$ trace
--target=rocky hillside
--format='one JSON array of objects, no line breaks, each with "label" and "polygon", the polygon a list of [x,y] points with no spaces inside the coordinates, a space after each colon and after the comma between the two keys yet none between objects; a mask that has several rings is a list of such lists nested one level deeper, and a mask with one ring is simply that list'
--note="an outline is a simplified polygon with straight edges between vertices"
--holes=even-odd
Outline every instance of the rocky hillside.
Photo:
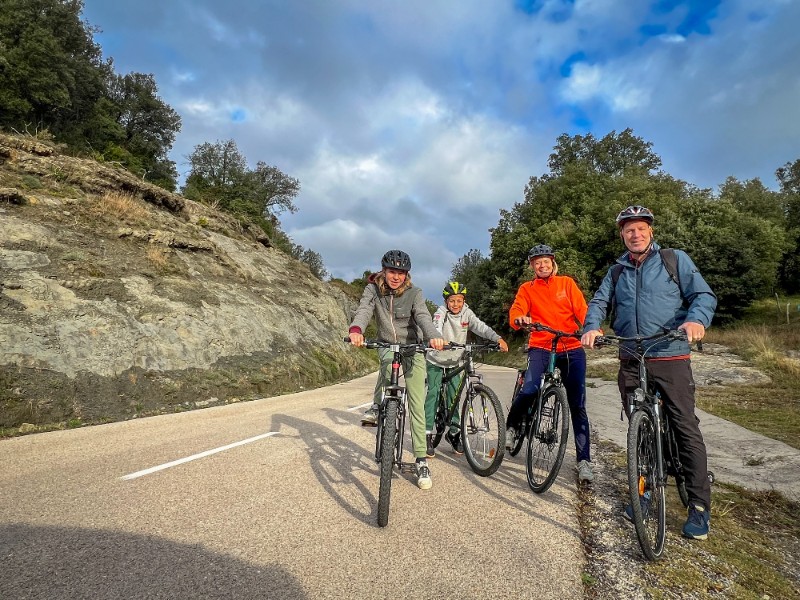
[{"label": "rocky hillside", "polygon": [[120,167],[62,155],[53,145],[0,133],[0,429],[6,433],[117,420],[272,395],[351,377],[374,368],[373,357],[342,344],[353,300],[340,290],[315,278],[304,265],[272,247],[262,232],[244,228],[231,217],[140,180]]}]

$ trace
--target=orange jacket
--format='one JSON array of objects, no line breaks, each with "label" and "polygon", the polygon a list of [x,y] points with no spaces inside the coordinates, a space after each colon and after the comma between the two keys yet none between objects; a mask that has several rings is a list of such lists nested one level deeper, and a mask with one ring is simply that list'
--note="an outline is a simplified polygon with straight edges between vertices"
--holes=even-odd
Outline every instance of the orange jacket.
[{"label": "orange jacket", "polygon": [[[509,322],[512,329],[519,330],[513,320],[527,315],[535,322],[539,322],[552,328],[567,332],[574,332],[582,329],[587,310],[587,303],[581,291],[570,277],[554,275],[546,279],[537,278],[523,284],[519,288],[514,302],[509,311]],[[553,335],[546,332],[531,331],[528,347],[535,347],[550,351]],[[559,343],[558,352],[581,348],[580,340],[571,338],[562,338]]]}]

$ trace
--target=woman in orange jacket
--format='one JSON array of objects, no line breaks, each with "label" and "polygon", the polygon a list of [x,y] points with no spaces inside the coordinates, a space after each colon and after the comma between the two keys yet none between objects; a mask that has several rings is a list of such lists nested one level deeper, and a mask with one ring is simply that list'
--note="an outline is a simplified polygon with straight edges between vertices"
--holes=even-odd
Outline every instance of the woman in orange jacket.
[{"label": "woman in orange jacket", "polygon": [[[521,285],[509,313],[509,321],[512,328],[518,330],[524,324],[538,322],[551,328],[568,332],[582,330],[587,310],[586,300],[574,280],[569,277],[557,275],[558,269],[553,249],[546,245],[537,245],[529,251],[528,260],[534,274],[534,279]],[[560,369],[569,404],[575,440],[578,477],[579,481],[592,482],[593,476],[590,454],[590,431],[588,417],[585,406],[585,390],[586,356],[579,339],[562,338],[555,365]],[[528,366],[523,384],[509,411],[507,419],[507,444],[512,444],[526,412],[537,396],[541,375],[547,369],[553,335],[543,331],[532,331],[528,343]]]}]

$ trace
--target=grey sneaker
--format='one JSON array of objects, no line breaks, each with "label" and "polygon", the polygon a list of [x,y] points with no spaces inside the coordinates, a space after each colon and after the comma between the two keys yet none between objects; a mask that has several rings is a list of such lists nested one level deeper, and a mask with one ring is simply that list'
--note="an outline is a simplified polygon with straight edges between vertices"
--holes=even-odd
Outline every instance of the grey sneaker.
[{"label": "grey sneaker", "polygon": [[426,459],[416,461],[417,475],[418,477],[417,484],[420,489],[426,490],[432,488],[432,481],[429,467]]},{"label": "grey sneaker", "polygon": [[379,406],[377,404],[373,404],[362,416],[361,423],[362,426],[377,427],[377,422],[379,410]]},{"label": "grey sneaker", "polygon": [[591,462],[585,460],[581,460],[577,465],[578,477],[579,482],[592,482],[594,478]]}]

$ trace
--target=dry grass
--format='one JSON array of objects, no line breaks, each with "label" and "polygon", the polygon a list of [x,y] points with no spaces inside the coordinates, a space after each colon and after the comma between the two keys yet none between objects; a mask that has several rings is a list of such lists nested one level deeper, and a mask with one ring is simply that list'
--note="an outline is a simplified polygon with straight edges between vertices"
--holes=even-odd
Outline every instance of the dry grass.
[{"label": "dry grass", "polygon": [[163,271],[167,269],[169,261],[168,260],[168,255],[169,251],[155,246],[150,246],[146,251],[146,257],[158,270]]},{"label": "dry grass", "polygon": [[91,211],[95,214],[102,217],[113,217],[121,220],[138,222],[146,220],[148,215],[148,211],[143,201],[130,194],[118,192],[107,192],[95,203],[91,207]]}]

